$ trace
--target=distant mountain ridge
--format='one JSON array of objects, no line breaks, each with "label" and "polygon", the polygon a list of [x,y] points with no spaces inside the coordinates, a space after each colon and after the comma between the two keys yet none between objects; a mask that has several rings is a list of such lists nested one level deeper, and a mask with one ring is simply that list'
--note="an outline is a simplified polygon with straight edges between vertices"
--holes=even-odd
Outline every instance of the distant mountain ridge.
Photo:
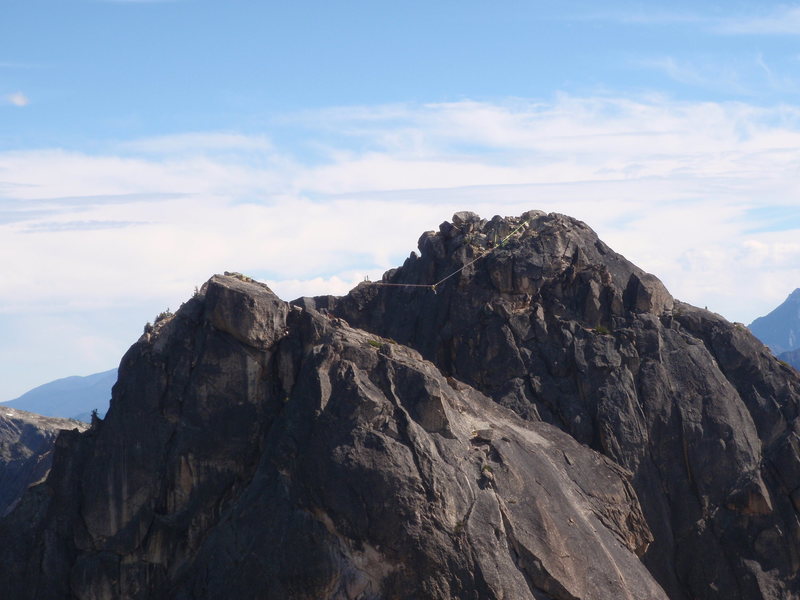
[{"label": "distant mountain ridge", "polygon": [[752,333],[772,350],[776,355],[800,348],[800,288],[796,288],[782,304],[765,316],[756,319],[748,326]]},{"label": "distant mountain ridge", "polygon": [[795,349],[795,350],[784,352],[778,355],[778,358],[791,365],[796,369],[800,371],[800,349]]},{"label": "distant mountain ridge", "polygon": [[2,403],[0,407],[10,407],[46,416],[74,419],[90,423],[92,411],[96,409],[101,417],[106,413],[111,395],[111,389],[117,378],[117,368],[85,376],[72,376],[60,379],[41,385],[10,401]]}]

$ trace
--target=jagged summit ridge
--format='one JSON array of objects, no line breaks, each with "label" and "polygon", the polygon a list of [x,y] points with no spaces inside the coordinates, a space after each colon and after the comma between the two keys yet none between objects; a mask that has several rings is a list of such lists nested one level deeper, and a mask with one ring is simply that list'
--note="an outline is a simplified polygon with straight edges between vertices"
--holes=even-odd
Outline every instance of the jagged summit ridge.
[{"label": "jagged summit ridge", "polygon": [[[420,257],[413,253],[402,267],[388,271],[380,283],[363,282],[344,298],[303,299],[297,302],[332,309],[355,325],[414,346],[446,372],[453,372],[453,361],[467,360],[471,374],[467,380],[474,384],[500,385],[505,391],[490,390],[495,400],[522,408],[515,400],[525,386],[516,376],[503,381],[490,372],[508,373],[508,366],[483,362],[479,354],[497,355],[491,348],[508,336],[529,340],[547,332],[547,324],[554,319],[595,333],[606,333],[626,326],[632,314],[646,313],[658,317],[671,315],[675,302],[658,278],[643,271],[606,246],[585,223],[564,215],[530,210],[519,217],[495,217],[487,221],[470,212],[455,213],[452,222],[441,223],[438,232],[425,232],[418,242]],[[509,357],[515,374],[527,378],[523,357],[516,352]],[[495,316],[503,322],[503,327],[482,329]],[[472,358],[467,358],[461,336],[467,336]],[[434,295],[429,286],[437,283]]]},{"label": "jagged summit ridge", "polygon": [[400,269],[393,269],[384,275],[383,282],[395,284],[453,284],[447,279],[455,275],[455,282],[486,274],[489,281],[480,282],[493,294],[535,296],[543,284],[576,265],[595,265],[596,271],[591,279],[584,277],[589,284],[584,301],[589,304],[583,315],[595,325],[603,320],[609,323],[614,316],[622,316],[626,309],[659,313],[672,309],[673,300],[660,281],[627,261],[604,244],[586,224],[576,219],[556,213],[547,214],[541,211],[529,211],[518,217],[494,217],[490,220],[482,219],[474,213],[465,211],[454,214],[452,222],[442,222],[438,232],[428,231],[419,238],[418,247],[422,256],[412,255]]}]

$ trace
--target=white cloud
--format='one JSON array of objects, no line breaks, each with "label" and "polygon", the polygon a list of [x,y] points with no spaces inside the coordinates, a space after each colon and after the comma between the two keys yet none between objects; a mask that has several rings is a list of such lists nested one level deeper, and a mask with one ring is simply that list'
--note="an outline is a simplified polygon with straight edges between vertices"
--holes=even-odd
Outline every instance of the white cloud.
[{"label": "white cloud", "polygon": [[29,98],[21,92],[15,92],[5,96],[6,101],[11,104],[18,107],[23,107],[27,106],[30,102]]},{"label": "white cloud", "polygon": [[374,281],[383,273],[379,270],[371,269],[366,269],[359,272],[345,272],[329,277],[316,277],[309,279],[288,279],[276,280],[270,279],[264,280],[279,297],[292,299],[304,296],[339,295],[344,295],[368,277]]},{"label": "white cloud", "polygon": [[195,132],[153,137],[120,143],[119,148],[123,150],[152,155],[199,155],[218,152],[234,151],[238,153],[249,152],[268,152],[273,150],[273,146],[269,139],[262,136],[248,136],[237,133],[203,132]]},{"label": "white cloud", "polygon": [[[312,164],[290,154],[263,137],[202,132],[123,144],[103,155],[51,150],[0,153],[0,317],[83,314],[100,311],[153,316],[167,306],[174,308],[214,272],[241,271],[269,282],[284,298],[323,293],[341,294],[368,274],[372,279],[404,260],[423,231],[435,228],[457,210],[471,209],[485,216],[514,215],[533,208],[570,214],[588,223],[614,248],[659,277],[678,298],[716,310],[731,319],[746,322],[776,306],[800,281],[799,214],[800,109],[793,106],[761,108],[740,103],[685,103],[657,97],[638,99],[557,97],[553,102],[458,103],[330,110],[291,117],[299,131],[325,122],[326,147]],[[130,336],[82,330],[81,339],[105,338],[102,347],[123,349],[133,341]]]}]

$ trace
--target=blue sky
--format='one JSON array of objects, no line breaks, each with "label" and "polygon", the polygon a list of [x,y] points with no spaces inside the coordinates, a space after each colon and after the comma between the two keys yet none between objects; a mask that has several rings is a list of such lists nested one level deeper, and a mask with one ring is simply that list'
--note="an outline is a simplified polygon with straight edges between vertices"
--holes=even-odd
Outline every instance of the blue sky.
[{"label": "blue sky", "polygon": [[488,216],[539,208],[567,213],[586,221],[613,247],[662,279],[676,297],[714,309],[732,320],[747,322],[771,309],[800,283],[800,3],[754,2],[333,2],[5,0],[0,8],[0,256],[5,266],[0,278],[0,401],[57,377],[101,371],[115,365],[146,322],[167,306],[175,307],[215,271],[239,270],[264,279],[286,299],[305,293],[342,293],[366,274],[374,276],[403,261],[423,230],[433,229],[456,210],[471,209]]},{"label": "blue sky", "polygon": [[13,148],[52,145],[85,148],[102,141],[203,130],[271,132],[282,115],[305,109],[404,102],[489,101],[516,97],[546,99],[557,91],[580,95],[602,93],[643,94],[658,90],[686,100],[742,100],[781,103],[797,97],[799,9],[766,2],[687,3],[625,2],[377,2],[269,2],[46,0],[4,0],[0,23],[0,71],[5,94],[22,93],[31,100],[27,111],[19,111],[3,131],[3,146]]}]

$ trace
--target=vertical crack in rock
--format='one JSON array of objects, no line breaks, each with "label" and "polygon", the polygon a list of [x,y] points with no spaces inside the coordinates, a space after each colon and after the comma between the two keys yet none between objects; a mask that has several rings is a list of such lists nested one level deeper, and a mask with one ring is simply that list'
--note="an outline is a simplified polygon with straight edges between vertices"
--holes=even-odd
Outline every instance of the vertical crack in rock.
[{"label": "vertical crack in rock", "polygon": [[513,527],[503,506],[502,499],[497,497],[498,506],[502,517],[502,524],[508,545],[512,552],[514,563],[523,576],[533,597],[537,597],[537,591],[543,591],[556,600],[580,600],[568,591],[543,568],[540,561],[527,550],[516,538]]}]

